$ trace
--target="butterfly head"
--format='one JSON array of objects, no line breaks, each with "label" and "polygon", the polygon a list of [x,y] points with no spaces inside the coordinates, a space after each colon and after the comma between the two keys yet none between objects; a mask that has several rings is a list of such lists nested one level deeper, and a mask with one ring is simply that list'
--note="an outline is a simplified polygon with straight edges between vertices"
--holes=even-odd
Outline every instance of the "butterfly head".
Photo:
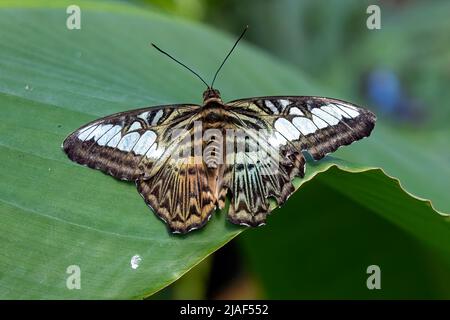
[{"label": "butterfly head", "polygon": [[208,89],[203,92],[203,104],[205,105],[210,102],[217,102],[221,103],[222,102],[219,90],[212,88],[208,87]]}]

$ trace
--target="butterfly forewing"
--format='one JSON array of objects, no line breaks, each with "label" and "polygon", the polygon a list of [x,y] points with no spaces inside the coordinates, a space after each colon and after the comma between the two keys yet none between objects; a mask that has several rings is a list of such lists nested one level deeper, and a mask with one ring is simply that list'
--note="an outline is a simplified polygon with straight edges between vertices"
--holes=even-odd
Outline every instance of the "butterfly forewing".
[{"label": "butterfly forewing", "polygon": [[268,126],[272,126],[281,137],[280,142],[284,140],[303,151],[308,151],[317,161],[341,146],[350,144],[359,139],[369,136],[375,124],[376,118],[374,114],[368,110],[344,101],[330,98],[307,96],[274,96],[272,97],[264,97],[244,99],[233,101],[227,104],[233,108],[234,112],[244,115],[250,119],[258,115],[260,119],[266,122]]},{"label": "butterfly forewing", "polygon": [[156,164],[171,143],[169,133],[173,127],[181,127],[187,125],[200,106],[196,105],[174,105],[139,109],[116,114],[96,120],[80,128],[68,136],[63,143],[63,148],[71,160],[76,162],[102,171],[119,179],[133,181],[142,176]]}]

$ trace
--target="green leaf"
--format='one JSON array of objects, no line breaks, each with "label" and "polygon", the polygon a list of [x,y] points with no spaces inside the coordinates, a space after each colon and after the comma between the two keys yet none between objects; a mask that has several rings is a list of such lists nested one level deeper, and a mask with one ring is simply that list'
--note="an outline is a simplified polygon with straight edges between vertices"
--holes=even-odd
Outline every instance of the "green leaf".
[{"label": "green leaf", "polygon": [[[450,226],[448,218],[441,217],[432,210],[430,203],[411,198],[403,191],[398,182],[382,174],[379,169],[356,173],[349,173],[333,168],[305,185],[291,197],[280,213],[270,218],[267,227],[246,232],[239,238],[248,267],[262,284],[264,297],[282,299],[449,299],[450,290],[446,284],[450,282]],[[369,290],[366,284],[368,277],[367,268],[372,265],[378,265],[381,271],[381,290]]]},{"label": "green leaf", "polygon": [[[224,214],[215,214],[205,228],[182,237],[169,234],[164,225],[145,205],[132,184],[118,181],[97,171],[84,168],[69,161],[59,147],[67,134],[90,120],[119,111],[152,105],[201,101],[202,84],[172,62],[149,48],[150,41],[157,43],[203,74],[210,77],[235,39],[197,24],[173,19],[123,4],[77,1],[82,10],[81,30],[67,30],[66,23],[68,1],[42,1],[38,6],[34,1],[0,2],[0,164],[0,241],[2,248],[0,259],[0,298],[137,298],[148,296],[177,279],[244,229],[225,222]],[[279,94],[321,94],[320,89],[310,85],[306,78],[248,45],[242,44],[222,72],[217,83],[226,100],[248,96]],[[297,184],[305,182],[335,162],[350,170],[361,170],[367,168],[330,160],[308,166],[307,178]],[[70,290],[66,287],[67,269],[72,264],[81,268],[81,290]],[[129,263],[134,255],[140,255],[139,268],[133,269]],[[425,219],[439,218],[431,212]],[[282,216],[283,210],[277,210],[277,215]]]}]

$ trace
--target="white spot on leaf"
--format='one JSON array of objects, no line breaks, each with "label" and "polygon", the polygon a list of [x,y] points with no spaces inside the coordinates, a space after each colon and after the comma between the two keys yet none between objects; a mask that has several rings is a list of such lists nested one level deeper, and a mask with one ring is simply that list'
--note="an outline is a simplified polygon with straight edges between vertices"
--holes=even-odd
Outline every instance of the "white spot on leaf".
[{"label": "white spot on leaf", "polygon": [[140,263],[142,260],[142,259],[139,255],[135,255],[131,258],[130,262],[131,268],[135,270],[136,269],[138,268]]}]

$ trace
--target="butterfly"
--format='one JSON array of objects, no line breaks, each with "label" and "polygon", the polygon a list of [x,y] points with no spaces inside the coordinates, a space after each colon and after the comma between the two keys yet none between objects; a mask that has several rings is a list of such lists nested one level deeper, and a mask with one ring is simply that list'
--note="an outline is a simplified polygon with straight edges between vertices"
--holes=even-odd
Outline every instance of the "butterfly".
[{"label": "butterfly", "polygon": [[165,222],[173,233],[184,233],[203,227],[217,208],[224,209],[227,196],[229,197],[228,220],[235,224],[250,226],[264,225],[271,210],[270,199],[274,200],[277,206],[281,206],[295,190],[291,181],[296,177],[304,178],[306,162],[303,152],[308,152],[314,160],[319,160],[340,147],[369,136],[375,125],[376,117],[371,111],[341,100],[314,96],[271,96],[240,99],[224,103],[218,90],[213,87],[216,76],[245,32],[246,28],[225,58],[215,74],[211,85],[207,84],[196,72],[153,44],[155,48],[195,74],[207,87],[203,94],[203,104],[180,104],[157,106],[122,112],[92,121],[70,134],[64,141],[62,146],[64,151],[72,161],[101,171],[118,179],[135,182],[138,191],[148,206]]}]

